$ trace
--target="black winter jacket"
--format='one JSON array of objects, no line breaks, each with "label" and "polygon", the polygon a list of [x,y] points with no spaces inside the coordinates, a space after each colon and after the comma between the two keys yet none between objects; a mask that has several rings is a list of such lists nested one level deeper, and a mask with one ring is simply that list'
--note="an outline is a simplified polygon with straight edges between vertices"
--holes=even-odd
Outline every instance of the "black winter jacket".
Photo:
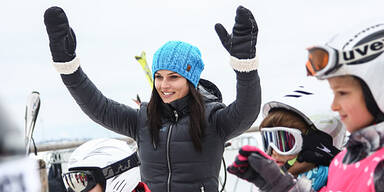
[{"label": "black winter jacket", "polygon": [[205,103],[206,130],[202,142],[202,152],[196,151],[189,133],[189,117],[186,97],[168,104],[168,115],[159,134],[159,146],[153,146],[150,132],[147,126],[147,103],[142,103],[139,109],[135,109],[107,98],[102,94],[79,67],[73,74],[61,75],[63,81],[76,101],[84,112],[93,120],[104,127],[132,138],[137,142],[139,155],[142,163],[140,167],[142,180],[147,184],[152,192],[192,192],[197,191],[218,192],[218,179],[222,157],[224,150],[224,143],[228,140],[241,134],[251,126],[258,116],[261,102],[261,89],[257,70],[246,72],[237,72],[237,95],[236,100],[226,107],[221,100],[221,94],[215,85],[206,80],[200,81],[199,89],[203,96]]}]

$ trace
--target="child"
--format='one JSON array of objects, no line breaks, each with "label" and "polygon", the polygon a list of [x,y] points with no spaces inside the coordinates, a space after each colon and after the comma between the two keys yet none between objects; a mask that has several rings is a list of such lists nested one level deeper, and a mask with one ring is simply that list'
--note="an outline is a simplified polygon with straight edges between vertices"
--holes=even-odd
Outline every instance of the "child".
[{"label": "child", "polygon": [[[340,150],[332,145],[334,145],[340,148],[344,140],[345,130],[340,121],[330,114],[330,109],[322,107],[328,105],[320,105],[320,107],[309,108],[305,106],[309,106],[314,100],[324,99],[326,93],[319,94],[307,87],[300,86],[291,93],[284,96],[283,98],[266,103],[263,108],[263,114],[264,118],[260,125],[264,151],[273,158],[276,163],[284,170],[292,174],[295,178],[299,176],[304,175],[312,181],[312,185],[315,190],[318,190],[326,184],[328,172],[328,166],[332,159]],[[228,169],[231,173],[238,174],[237,169]],[[322,151],[323,146],[329,151],[329,153]],[[252,148],[244,149],[252,152]]]},{"label": "child", "polygon": [[[331,110],[322,106],[329,106],[324,104],[312,108],[308,108],[313,101],[322,99],[326,102],[325,96],[329,96],[323,91],[317,91],[309,89],[308,87],[300,86],[291,93],[286,95],[281,99],[269,102],[264,105],[263,110],[264,118],[260,125],[264,147],[264,151],[274,159],[278,165],[296,177],[303,175],[312,180],[313,189],[318,190],[327,183],[328,166],[334,156],[338,153],[342,146],[345,134],[345,129],[342,125],[339,119],[335,118],[334,114],[330,114]],[[323,147],[326,147],[330,152],[324,152]]]},{"label": "child", "polygon": [[[334,99],[331,108],[339,113],[341,120],[351,134],[344,150],[337,155],[330,164],[327,185],[320,190],[321,192],[330,191],[384,191],[384,107],[384,91],[382,87],[384,80],[381,75],[384,71],[384,45],[383,41],[384,35],[384,24],[377,24],[357,30],[352,30],[347,34],[337,36],[324,46],[317,46],[309,49],[309,59],[306,65],[309,75],[315,76],[320,79],[327,79],[334,94]],[[300,179],[296,182],[293,178],[279,170],[265,154],[259,153],[245,153],[245,157],[240,160],[249,163],[250,171],[257,174],[251,181],[266,191],[274,190],[283,191],[311,191],[308,180]]]},{"label": "child", "polygon": [[[319,79],[327,79],[330,86],[334,93],[334,99],[332,105],[332,110],[337,111],[343,123],[351,134],[345,150],[338,154],[332,162],[330,166],[328,181],[327,186],[320,191],[384,191],[384,113],[384,90],[382,86],[384,82],[382,75],[384,71],[384,46],[383,42],[384,34],[384,24],[376,24],[353,32],[345,35],[340,35],[333,38],[331,42],[324,46],[314,47],[309,49],[309,60],[306,65],[309,74],[315,76]],[[360,182],[350,182],[355,180]]]},{"label": "child", "polygon": [[68,170],[63,175],[63,181],[68,191],[80,192],[81,191],[104,192],[115,192],[119,191],[130,192],[150,192],[150,191],[146,184],[140,181],[140,173],[139,168],[140,162],[134,145],[128,143],[120,140],[104,138],[90,140],[81,145],[72,152],[68,162]]}]

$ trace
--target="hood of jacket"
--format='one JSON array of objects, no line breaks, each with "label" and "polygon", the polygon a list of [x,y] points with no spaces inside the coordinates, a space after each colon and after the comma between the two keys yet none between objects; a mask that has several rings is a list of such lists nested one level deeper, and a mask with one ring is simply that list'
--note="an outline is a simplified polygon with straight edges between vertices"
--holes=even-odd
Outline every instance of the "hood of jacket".
[{"label": "hood of jacket", "polygon": [[378,124],[372,125],[355,132],[350,135],[346,146],[348,150],[343,160],[343,163],[351,164],[365,158],[376,151],[383,147],[384,147],[384,122]]},{"label": "hood of jacket", "polygon": [[209,102],[222,102],[222,95],[220,91],[215,84],[214,84],[208,80],[204,79],[200,79],[198,87],[199,92],[200,92],[203,97],[203,99],[206,103]]}]

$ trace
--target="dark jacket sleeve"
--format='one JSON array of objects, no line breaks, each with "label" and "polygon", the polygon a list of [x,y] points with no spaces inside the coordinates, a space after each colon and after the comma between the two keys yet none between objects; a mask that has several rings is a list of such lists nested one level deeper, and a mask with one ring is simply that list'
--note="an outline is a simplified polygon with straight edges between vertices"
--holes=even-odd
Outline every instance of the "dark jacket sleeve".
[{"label": "dark jacket sleeve", "polygon": [[106,128],[113,131],[130,137],[136,140],[136,131],[138,115],[138,110],[132,108],[114,101],[105,97],[96,87],[82,70],[80,66],[74,73],[67,75],[61,75],[62,80],[77,103],[81,107],[82,111],[88,115],[92,120]]},{"label": "dark jacket sleeve", "polygon": [[226,107],[221,109],[217,110],[215,114],[216,126],[220,133],[222,133],[225,140],[228,140],[241,134],[245,131],[250,128],[258,116],[260,111],[261,99],[261,92],[260,81],[257,70],[254,70],[249,72],[236,72],[237,76],[237,88],[236,100]]}]

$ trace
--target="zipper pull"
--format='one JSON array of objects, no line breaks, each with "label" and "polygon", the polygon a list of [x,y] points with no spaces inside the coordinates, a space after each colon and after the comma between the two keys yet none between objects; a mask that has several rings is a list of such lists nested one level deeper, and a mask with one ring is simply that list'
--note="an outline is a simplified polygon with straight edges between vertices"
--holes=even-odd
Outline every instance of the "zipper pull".
[{"label": "zipper pull", "polygon": [[172,111],[174,112],[175,118],[175,122],[179,121],[178,120],[178,114],[176,110]]},{"label": "zipper pull", "polygon": [[204,186],[202,185],[200,189],[201,192],[204,192]]},{"label": "zipper pull", "polygon": [[154,150],[158,149],[157,148],[157,146],[155,142],[154,141],[154,137],[152,137],[152,142]]}]

